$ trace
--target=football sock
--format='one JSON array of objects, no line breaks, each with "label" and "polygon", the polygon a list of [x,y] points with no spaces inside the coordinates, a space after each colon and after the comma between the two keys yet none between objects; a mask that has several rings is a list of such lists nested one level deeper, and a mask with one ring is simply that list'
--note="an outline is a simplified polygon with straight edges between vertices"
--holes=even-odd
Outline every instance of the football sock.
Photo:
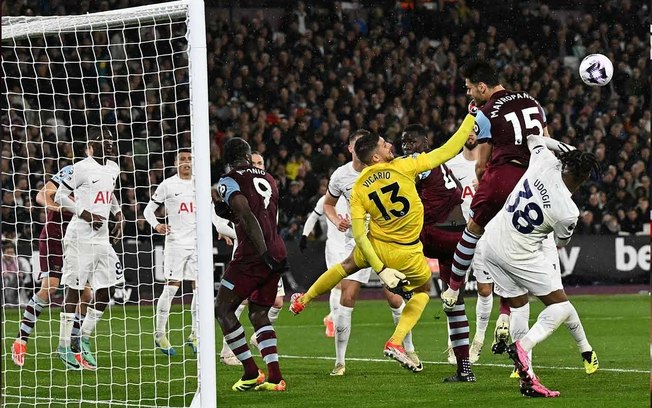
[{"label": "football sock", "polygon": [[[412,352],[416,350],[413,344],[412,337],[412,333],[410,330],[403,341],[403,348],[408,352]],[[393,321],[396,326],[400,319],[401,314],[405,306],[405,302],[403,302],[400,307],[396,308],[391,308]]]},{"label": "football sock", "polygon": [[60,315],[60,327],[59,346],[66,347],[70,347],[71,343],[71,333],[74,320],[74,313],[69,313],[62,312]]},{"label": "football sock", "polygon": [[459,290],[466,276],[467,271],[472,261],[477,243],[481,236],[476,235],[469,231],[467,226],[464,231],[461,238],[456,247],[453,261],[451,278],[449,282],[449,285],[452,290]]},{"label": "football sock", "polygon": [[490,293],[489,296],[484,296],[478,295],[477,299],[476,310],[476,330],[475,334],[474,339],[480,342],[483,342],[485,338],[485,334],[487,329],[491,313],[493,304],[493,297]]},{"label": "football sock", "polygon": [[103,314],[103,311],[102,311],[89,307],[85,318],[81,327],[81,334],[82,338],[89,338]]},{"label": "football sock", "polygon": [[406,304],[394,331],[389,340],[392,343],[401,345],[405,338],[419,320],[429,300],[429,294],[422,292],[416,292]]},{"label": "football sock", "polygon": [[346,352],[350,335],[353,308],[341,305],[340,305],[334,319],[335,335],[336,363],[344,364],[345,362]]},{"label": "football sock", "polygon": [[43,307],[47,305],[47,301],[42,299],[35,293],[28,303],[23,314],[23,317],[21,321],[18,338],[26,343],[34,328],[36,322],[41,312]]},{"label": "football sock", "polygon": [[[224,335],[224,339],[238,360],[242,362],[245,372],[244,376],[242,378],[246,380],[256,378],[258,375],[258,368],[254,360],[251,352],[248,346],[244,330],[242,326],[238,323],[236,327],[230,332]],[[274,351],[276,350],[275,335],[274,336]],[[276,356],[276,361],[278,365],[278,356]]]},{"label": "football sock", "polygon": [[155,337],[159,338],[163,337],[166,333],[166,327],[172,301],[176,293],[179,288],[177,286],[169,285],[165,285],[161,294],[158,301],[156,309],[156,326]]},{"label": "football sock", "polygon": [[277,351],[277,337],[274,328],[269,324],[258,329],[255,333],[261,355],[268,369],[269,376],[267,381],[273,383],[278,384],[283,378],[280,371],[278,354]]},{"label": "football sock", "polygon": [[281,309],[273,306],[269,309],[268,316],[269,320],[272,325],[276,322],[279,316]]},{"label": "football sock", "polygon": [[335,320],[333,319],[336,317],[334,317],[337,311],[340,304],[341,293],[341,289],[336,287],[335,287],[330,291],[329,302],[331,319]]},{"label": "football sock", "polygon": [[81,329],[83,322],[85,318],[85,315],[83,315],[78,311],[76,311],[74,315],[75,317],[72,330],[71,335],[73,338],[77,338],[81,336]]},{"label": "football sock", "polygon": [[347,276],[345,271],[341,264],[338,263],[330,268],[319,277],[302,297],[303,304],[307,304],[315,298],[324,293],[334,288],[341,280]]},{"label": "football sock", "polygon": [[536,322],[528,332],[520,341],[520,343],[524,350],[529,352],[539,343],[544,340],[554,332],[563,322],[567,320],[571,313],[571,305],[569,301],[548,305],[539,315]]},{"label": "football sock", "polygon": [[523,306],[518,308],[510,308],[509,326],[510,330],[510,336],[513,342],[521,339],[527,334],[529,330],[529,325],[530,305],[531,304],[527,303]]},{"label": "football sock", "polygon": [[[246,305],[240,304],[234,313],[238,321]],[[226,354],[227,350],[230,350],[229,346],[225,338],[223,336],[223,346],[220,355],[222,355]]]},{"label": "football sock", "polygon": [[569,316],[565,322],[566,326],[575,340],[580,351],[580,353],[589,352],[593,350],[587,339],[584,329],[577,312],[573,305],[569,302],[571,311]]},{"label": "football sock", "polygon": [[468,363],[469,353],[469,325],[467,317],[465,313],[465,304],[456,304],[451,311],[446,311],[449,333],[449,337],[451,342],[451,346],[456,357],[459,372],[468,372],[465,367],[470,367]]}]

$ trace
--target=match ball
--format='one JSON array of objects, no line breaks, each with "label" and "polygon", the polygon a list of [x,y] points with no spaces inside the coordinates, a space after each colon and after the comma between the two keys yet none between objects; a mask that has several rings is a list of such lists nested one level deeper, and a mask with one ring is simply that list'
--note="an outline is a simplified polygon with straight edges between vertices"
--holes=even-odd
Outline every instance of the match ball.
[{"label": "match ball", "polygon": [[604,86],[608,84],[612,78],[613,74],[613,65],[609,58],[602,54],[590,54],[583,59],[579,67],[579,73],[581,78],[584,83],[590,86]]}]

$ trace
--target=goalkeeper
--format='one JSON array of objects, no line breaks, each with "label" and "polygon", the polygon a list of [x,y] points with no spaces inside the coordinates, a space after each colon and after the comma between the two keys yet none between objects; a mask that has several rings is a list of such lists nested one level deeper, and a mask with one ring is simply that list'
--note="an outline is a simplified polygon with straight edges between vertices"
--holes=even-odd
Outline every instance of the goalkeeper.
[{"label": "goalkeeper", "polygon": [[[415,183],[418,174],[438,166],[456,155],[465,143],[473,127],[474,117],[468,114],[461,126],[446,144],[438,149],[413,157],[393,158],[392,145],[376,134],[370,134],[358,139],[355,145],[355,153],[368,167],[363,170],[353,187],[351,199],[351,213],[353,233],[357,245],[347,259],[327,270],[310,288],[305,294],[297,294],[292,297],[290,311],[299,314],[311,300],[333,288],[343,278],[360,269],[370,266],[375,270],[388,289],[401,295],[408,300],[393,334],[385,345],[384,354],[409,369],[414,369],[412,362],[401,345],[406,335],[417,323],[429,300],[431,273],[423,253],[423,247],[419,239],[424,217],[423,205],[417,193]],[[366,231],[366,220],[370,216],[368,235]]]}]

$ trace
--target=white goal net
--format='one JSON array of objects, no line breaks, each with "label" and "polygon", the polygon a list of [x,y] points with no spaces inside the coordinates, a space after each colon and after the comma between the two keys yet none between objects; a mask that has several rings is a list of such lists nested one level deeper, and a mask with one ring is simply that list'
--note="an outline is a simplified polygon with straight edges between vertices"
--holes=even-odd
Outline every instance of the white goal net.
[{"label": "white goal net", "polygon": [[[78,16],[2,17],[2,92],[0,117],[2,133],[1,211],[2,233],[2,390],[3,406],[120,406],[189,406],[199,386],[196,351],[188,341],[193,331],[192,286],[187,280],[173,296],[165,333],[175,353],[164,354],[155,344],[158,299],[164,289],[164,236],[154,232],[142,214],[160,183],[176,174],[175,160],[180,149],[190,148],[193,156],[195,202],[207,197],[206,203],[185,203],[187,211],[194,212],[205,221],[209,202],[208,182],[204,175],[208,162],[208,133],[197,132],[196,116],[206,116],[206,105],[192,99],[206,94],[206,89],[197,90],[192,64],[203,64],[204,74],[199,76],[205,89],[205,57],[192,59],[193,29],[200,28],[195,38],[204,37],[203,2],[180,1]],[[56,188],[62,181],[56,176],[61,170],[84,159],[91,127],[101,127],[114,135],[114,161],[121,169],[113,191],[120,203],[124,219],[123,238],[113,246],[122,265],[125,283],[118,285],[108,305],[94,327],[83,323],[89,318],[86,306],[76,309],[71,336],[87,338],[98,369],[76,369],[60,358],[65,330],[61,331],[60,314],[65,294],[56,277],[61,266],[61,238],[54,232],[61,229],[61,215],[48,213],[43,203],[52,179]],[[212,330],[212,287],[202,291],[207,313],[201,320]],[[200,268],[206,265],[206,249],[212,250],[211,240],[200,239]],[[214,364],[214,352],[203,354],[202,363]],[[156,212],[159,222],[166,223],[165,205]],[[192,19],[199,3],[201,23],[195,26]],[[207,236],[205,225],[198,219],[199,230]],[[201,405],[211,406],[212,396]],[[92,299],[88,307],[97,309]],[[210,271],[205,282],[212,282]]]}]

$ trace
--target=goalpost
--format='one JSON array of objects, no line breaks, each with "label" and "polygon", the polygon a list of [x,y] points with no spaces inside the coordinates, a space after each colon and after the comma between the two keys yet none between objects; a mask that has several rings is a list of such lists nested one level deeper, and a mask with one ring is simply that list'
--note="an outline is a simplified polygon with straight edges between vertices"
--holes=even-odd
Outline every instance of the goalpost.
[{"label": "goalpost", "polygon": [[[205,24],[203,0],[185,0],[84,15],[2,18],[2,93],[0,115],[2,133],[1,212],[3,246],[2,307],[3,380],[1,393],[3,406],[187,406],[216,407],[215,323],[213,313],[214,288],[210,182],[211,178]],[[61,289],[53,295],[54,303],[44,306],[27,341],[28,350],[23,367],[15,365],[10,354],[29,300],[40,288],[39,234],[46,220],[46,211],[35,201],[38,190],[62,168],[83,158],[87,126],[102,125],[113,131],[121,174],[114,191],[122,203],[125,224],[123,240],[114,247],[124,267],[126,284],[117,291],[90,340],[98,362],[98,370],[68,371],[57,356]],[[154,346],[155,303],[163,287],[163,238],[151,232],[142,212],[158,184],[175,173],[174,161],[178,148],[192,147],[197,225],[199,354],[183,345],[191,327],[189,290],[176,297],[168,323],[168,338],[177,351],[176,356],[166,356]],[[11,257],[11,246],[15,247],[17,257]]]}]

